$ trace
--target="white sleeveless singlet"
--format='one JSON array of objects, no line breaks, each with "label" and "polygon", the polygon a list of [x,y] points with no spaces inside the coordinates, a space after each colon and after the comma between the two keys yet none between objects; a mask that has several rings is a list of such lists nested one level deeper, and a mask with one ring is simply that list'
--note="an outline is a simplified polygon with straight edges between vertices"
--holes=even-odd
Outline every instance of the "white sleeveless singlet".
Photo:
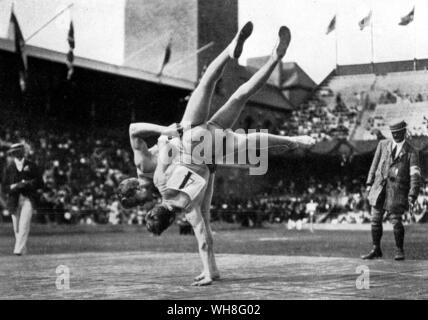
[{"label": "white sleeveless singlet", "polygon": [[177,152],[166,170],[164,174],[154,174],[153,181],[164,199],[168,201],[175,192],[168,192],[168,190],[173,190],[185,193],[190,199],[192,201],[197,197],[204,188],[209,178],[209,168],[205,165],[193,164],[191,160],[191,154],[184,149],[182,141],[179,137],[174,137],[160,136],[158,140],[158,150],[160,150],[167,144],[172,144]]}]

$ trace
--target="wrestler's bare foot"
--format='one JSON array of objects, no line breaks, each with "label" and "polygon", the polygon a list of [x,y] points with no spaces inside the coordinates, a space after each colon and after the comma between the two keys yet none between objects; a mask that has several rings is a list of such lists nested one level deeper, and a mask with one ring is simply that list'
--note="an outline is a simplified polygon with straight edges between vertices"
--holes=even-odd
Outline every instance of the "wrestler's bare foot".
[{"label": "wrestler's bare foot", "polygon": [[207,276],[208,277],[203,277],[203,278],[197,281],[195,281],[190,285],[195,286],[204,286],[212,284],[213,281],[212,278]]},{"label": "wrestler's bare foot", "polygon": [[230,53],[231,58],[238,59],[241,55],[243,50],[243,46],[245,42],[251,34],[253,30],[253,23],[251,22],[247,22],[239,32],[236,37],[232,42],[229,48],[230,48]]},{"label": "wrestler's bare foot", "polygon": [[[205,279],[205,272],[202,272],[201,274],[194,278],[194,281],[199,281],[203,279],[204,277]],[[219,280],[220,278],[220,274],[219,272],[215,272],[211,277],[212,280]]]},{"label": "wrestler's bare foot", "polygon": [[299,148],[309,148],[313,146],[316,142],[317,141],[313,138],[309,136],[294,136],[296,137],[292,137],[293,141],[297,143]]},{"label": "wrestler's bare foot", "polygon": [[285,26],[281,26],[278,33],[279,39],[278,43],[274,50],[273,54],[272,54],[274,59],[278,59],[279,60],[283,58],[286,53],[287,50],[291,40],[291,34],[289,29]]}]

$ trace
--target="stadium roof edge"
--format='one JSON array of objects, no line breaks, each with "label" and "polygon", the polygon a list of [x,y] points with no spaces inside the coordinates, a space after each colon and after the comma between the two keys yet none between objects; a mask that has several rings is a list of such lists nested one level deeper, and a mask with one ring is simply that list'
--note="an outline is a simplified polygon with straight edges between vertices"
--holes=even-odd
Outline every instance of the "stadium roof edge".
[{"label": "stadium roof edge", "polygon": [[407,60],[393,61],[370,63],[360,64],[338,65],[336,69],[336,75],[339,76],[353,75],[368,74],[383,74],[397,72],[415,71],[428,70],[428,59],[414,59],[412,60]]},{"label": "stadium roof edge", "polygon": [[[195,83],[191,81],[176,78],[163,75],[160,79],[156,74],[138,69],[117,65],[107,63],[103,62],[80,57],[75,57],[74,64],[75,66],[79,67],[126,77],[132,78],[174,87],[182,89],[191,90],[195,89]],[[26,45],[26,52],[28,56],[36,58],[43,59],[65,64],[66,60],[66,54],[64,53],[30,45]],[[0,50],[14,52],[15,50],[13,41],[9,39],[0,38]]]}]

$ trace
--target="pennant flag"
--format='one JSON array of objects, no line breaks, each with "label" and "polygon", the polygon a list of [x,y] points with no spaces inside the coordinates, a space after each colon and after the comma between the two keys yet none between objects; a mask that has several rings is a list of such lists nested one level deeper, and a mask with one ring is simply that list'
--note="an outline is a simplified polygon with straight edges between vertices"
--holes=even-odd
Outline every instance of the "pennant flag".
[{"label": "pennant flag", "polygon": [[372,13],[372,11],[370,11],[369,14],[360,21],[359,20],[359,24],[360,30],[362,30],[366,27],[370,25]]},{"label": "pennant flag", "polygon": [[71,20],[67,39],[69,46],[69,50],[67,54],[67,62],[66,62],[68,70],[67,75],[67,80],[70,80],[74,71],[74,65],[73,67],[74,57],[75,40],[74,35],[74,29],[73,20],[72,22]]},{"label": "pennant flag", "polygon": [[15,50],[19,76],[20,87],[23,93],[26,89],[27,71],[27,57],[25,51],[25,42],[18,21],[12,9],[9,30],[9,34],[13,36],[15,45]]},{"label": "pennant flag", "polygon": [[166,47],[163,61],[159,74],[160,75],[161,75],[164,69],[164,68],[169,62],[171,56],[171,52],[172,38],[170,38],[168,43]]},{"label": "pennant flag", "polygon": [[375,90],[377,82],[377,78],[376,76],[373,82],[370,87],[370,90],[373,91]]},{"label": "pennant flag", "polygon": [[336,26],[336,15],[335,15],[330,22],[327,29],[326,33],[327,35],[331,32],[335,30]]},{"label": "pennant flag", "polygon": [[413,7],[413,8],[406,16],[402,17],[401,18],[401,22],[400,20],[399,25],[404,26],[408,25],[410,23],[414,20],[415,7]]}]

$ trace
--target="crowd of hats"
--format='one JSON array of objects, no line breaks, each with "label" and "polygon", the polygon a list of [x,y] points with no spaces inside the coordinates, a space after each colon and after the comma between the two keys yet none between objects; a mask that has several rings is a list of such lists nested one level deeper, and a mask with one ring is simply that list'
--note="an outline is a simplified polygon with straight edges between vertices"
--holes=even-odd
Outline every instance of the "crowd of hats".
[{"label": "crowd of hats", "polygon": [[[361,176],[353,178],[346,176],[333,176],[329,179],[323,179],[312,177],[308,180],[296,180],[292,177],[282,180],[265,192],[251,197],[243,197],[235,194],[221,197],[214,197],[213,206],[211,211],[213,219],[231,222],[238,222],[245,226],[256,226],[261,222],[268,221],[274,223],[283,223],[300,221],[309,222],[309,213],[308,209],[311,203],[316,205],[314,221],[318,223],[342,223],[353,224],[370,223],[370,209],[365,188],[366,175]],[[404,216],[404,222],[413,222],[417,221],[424,222],[428,221],[428,188],[424,188],[421,193],[414,209],[414,221],[408,212]]]},{"label": "crowd of hats", "polygon": [[[359,118],[364,110],[369,110],[373,111],[377,105],[388,104],[397,104],[397,107],[401,108],[405,107],[406,103],[416,103],[423,102],[428,100],[428,95],[419,93],[413,94],[404,94],[398,89],[391,91],[377,88],[376,90],[354,92],[350,89],[348,91],[334,93],[330,90],[327,96],[319,94],[293,111],[291,115],[278,129],[279,133],[285,135],[309,135],[318,141],[329,140],[335,138],[349,138],[359,124]],[[418,128],[408,127],[410,135],[426,135],[428,128],[428,120],[421,117],[421,122],[422,128]],[[375,119],[369,117],[367,131],[371,132],[374,128]]]},{"label": "crowd of hats", "polygon": [[[46,122],[30,129],[25,126],[0,124],[0,168],[2,172],[10,156],[18,150],[25,149],[29,158],[33,160],[41,167],[45,184],[43,189],[39,190],[40,197],[36,219],[42,222],[69,223],[142,223],[142,217],[147,207],[126,210],[121,207],[116,197],[116,189],[120,181],[126,177],[136,175],[127,139],[120,141],[120,134],[113,132],[95,131],[90,134],[77,128],[56,125]],[[0,215],[7,216],[4,200],[0,200]]]},{"label": "crowd of hats", "polygon": [[298,107],[279,129],[281,134],[290,136],[297,135],[309,135],[318,141],[329,140],[333,138],[347,138],[356,125],[359,112],[358,106],[347,106],[338,94],[336,100],[333,106],[328,106],[324,100],[320,99],[313,99],[306,103]]},{"label": "crowd of hats", "polygon": [[[129,142],[122,132],[108,132],[101,130],[95,130],[90,134],[77,128],[63,126],[56,126],[48,122],[41,123],[32,128],[20,126],[18,121],[17,125],[0,124],[0,170],[3,170],[9,155],[15,151],[24,148],[28,151],[28,156],[39,164],[43,171],[45,186],[40,192],[39,209],[35,218],[41,222],[50,223],[109,223],[113,224],[126,223],[144,223],[144,216],[153,206],[157,199],[135,209],[125,209],[121,207],[115,192],[120,181],[124,178],[135,174]],[[232,222],[237,220],[246,225],[254,213],[262,213],[262,221],[280,222],[307,218],[306,204],[312,200],[318,204],[317,217],[322,222],[342,221],[347,222],[367,222],[368,211],[364,191],[365,176],[351,179],[345,175],[341,177],[333,177],[329,180],[314,177],[308,180],[304,180],[288,175],[286,180],[280,180],[283,175],[278,175],[278,180],[263,192],[259,193],[252,197],[244,198],[235,196],[223,197],[217,193],[213,200],[213,218]],[[424,190],[418,210],[419,214],[426,214],[428,206],[428,193]],[[0,197],[0,218],[8,215],[4,204]],[[405,126],[405,122],[392,125],[392,130],[402,130]]]}]

